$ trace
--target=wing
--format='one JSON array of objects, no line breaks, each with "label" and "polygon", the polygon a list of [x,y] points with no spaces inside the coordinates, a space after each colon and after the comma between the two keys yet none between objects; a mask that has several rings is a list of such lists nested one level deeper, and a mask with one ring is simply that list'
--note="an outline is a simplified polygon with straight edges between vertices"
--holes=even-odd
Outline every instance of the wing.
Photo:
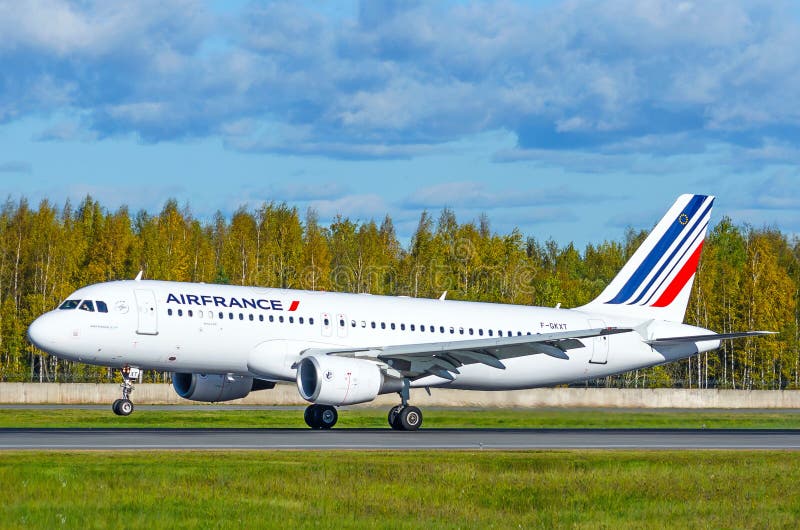
[{"label": "wing", "polygon": [[501,360],[531,355],[542,354],[561,359],[568,359],[567,350],[584,347],[583,339],[629,332],[631,328],[596,328],[576,331],[484,339],[389,346],[357,349],[307,350],[304,354],[324,354],[373,360],[379,363],[388,375],[415,379],[433,374],[445,379],[454,380],[461,366],[479,363],[499,369],[506,369]]}]

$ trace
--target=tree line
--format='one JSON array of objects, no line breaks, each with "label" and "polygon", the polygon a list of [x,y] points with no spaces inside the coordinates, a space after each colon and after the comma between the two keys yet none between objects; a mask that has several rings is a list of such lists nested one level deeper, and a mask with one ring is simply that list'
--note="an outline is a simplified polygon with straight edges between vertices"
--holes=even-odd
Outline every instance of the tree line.
[{"label": "tree line", "polygon": [[[199,219],[171,199],[156,216],[143,210],[133,214],[125,207],[111,212],[89,196],[79,204],[58,206],[45,199],[33,209],[26,199],[7,200],[0,210],[0,381],[107,381],[114,377],[110,370],[57,359],[44,354],[26,342],[25,332],[31,321],[83,285],[112,280],[133,278],[141,269],[151,279],[427,297],[437,297],[448,290],[448,298],[529,305],[575,307],[596,298],[648,234],[630,228],[619,241],[606,241],[579,249],[573,244],[560,245],[551,239],[543,241],[514,230],[503,235],[492,231],[488,217],[461,223],[450,208],[433,215],[424,211],[407,246],[400,243],[391,218],[358,222],[340,215],[325,227],[313,209],[303,212],[282,202],[265,203],[254,209],[241,208],[228,218],[219,212],[209,221]],[[773,389],[800,388],[800,356],[798,331],[800,315],[800,241],[768,227],[737,226],[725,217],[709,231],[685,322],[722,332],[756,329],[780,331],[776,337],[727,343],[720,350],[680,362],[592,382],[605,386]],[[168,374],[147,373],[149,380],[163,380]]]}]

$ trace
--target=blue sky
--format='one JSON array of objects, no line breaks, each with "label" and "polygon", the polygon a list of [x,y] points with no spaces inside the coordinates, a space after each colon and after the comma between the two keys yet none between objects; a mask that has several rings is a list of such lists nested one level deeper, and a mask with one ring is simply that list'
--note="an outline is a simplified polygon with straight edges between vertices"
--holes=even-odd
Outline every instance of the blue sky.
[{"label": "blue sky", "polygon": [[60,203],[90,194],[107,206],[158,211],[170,196],[190,205],[199,218],[273,200],[317,209],[324,221],[338,214],[362,221],[391,214],[403,239],[413,231],[421,211],[452,207],[461,221],[487,213],[498,233],[518,226],[525,234],[582,244],[621,237],[626,226],[650,228],[680,192],[717,194],[715,220],[726,214],[739,223],[776,226],[790,234],[800,234],[800,13],[794,2],[705,0],[701,2],[650,0],[499,2],[238,2],[177,0],[113,2],[39,0],[22,3],[0,0],[0,177],[7,195]]}]

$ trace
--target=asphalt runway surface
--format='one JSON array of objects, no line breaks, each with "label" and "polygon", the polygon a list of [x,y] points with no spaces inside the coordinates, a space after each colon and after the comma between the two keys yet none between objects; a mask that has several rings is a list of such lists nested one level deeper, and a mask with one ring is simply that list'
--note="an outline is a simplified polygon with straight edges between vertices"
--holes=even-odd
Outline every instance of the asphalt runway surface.
[{"label": "asphalt runway surface", "polygon": [[632,429],[609,430],[599,429],[425,429],[415,432],[398,432],[387,429],[335,429],[328,431],[315,431],[308,429],[0,429],[0,450],[263,450],[527,450],[548,449],[665,450],[753,449],[770,450],[800,450],[800,430],[698,430],[670,429],[666,430]]}]

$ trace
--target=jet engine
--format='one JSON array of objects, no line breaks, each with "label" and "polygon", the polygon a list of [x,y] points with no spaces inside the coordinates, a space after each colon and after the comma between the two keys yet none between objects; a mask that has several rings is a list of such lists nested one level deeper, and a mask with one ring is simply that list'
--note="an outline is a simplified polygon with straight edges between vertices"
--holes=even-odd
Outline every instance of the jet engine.
[{"label": "jet engine", "polygon": [[316,404],[339,406],[371,401],[377,397],[383,383],[383,377],[379,368],[375,363],[364,360],[323,355],[318,356],[314,355],[303,359],[298,365],[296,379],[299,392],[303,399]]},{"label": "jet engine", "polygon": [[174,373],[173,378],[173,386],[177,394],[183,398],[195,401],[210,402],[228,401],[245,397],[252,391],[261,389],[274,387],[274,383],[264,385],[259,383],[266,383],[259,380],[254,381],[253,377],[212,374]]}]

